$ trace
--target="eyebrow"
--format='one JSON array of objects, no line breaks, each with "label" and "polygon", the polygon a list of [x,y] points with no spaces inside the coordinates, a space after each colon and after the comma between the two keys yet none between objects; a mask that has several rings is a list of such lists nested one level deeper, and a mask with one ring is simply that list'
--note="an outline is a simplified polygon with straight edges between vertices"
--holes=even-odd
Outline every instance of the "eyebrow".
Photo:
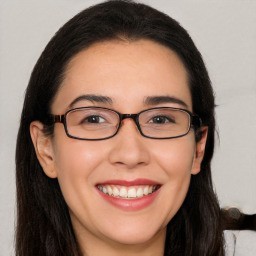
[{"label": "eyebrow", "polygon": [[95,102],[100,103],[105,103],[112,104],[112,99],[109,97],[100,95],[88,94],[84,94],[86,95],[82,95],[76,98],[70,103],[69,108],[72,108],[77,102],[82,101],[89,101],[93,103]]},{"label": "eyebrow", "polygon": [[173,103],[178,104],[186,108],[188,108],[188,106],[185,102],[178,98],[171,96],[149,96],[144,100],[144,104],[147,105],[156,105],[166,103]]},{"label": "eyebrow", "polygon": [[[182,100],[172,96],[148,96],[143,100],[144,105],[155,105],[167,103],[173,103],[178,104],[186,108],[188,108],[188,105],[183,101]],[[84,94],[86,95],[82,95],[76,98],[70,103],[69,108],[72,108],[77,102],[84,101],[89,101],[93,103],[95,102],[99,103],[103,103],[112,104],[113,102],[111,98],[107,96],[91,94]]]}]

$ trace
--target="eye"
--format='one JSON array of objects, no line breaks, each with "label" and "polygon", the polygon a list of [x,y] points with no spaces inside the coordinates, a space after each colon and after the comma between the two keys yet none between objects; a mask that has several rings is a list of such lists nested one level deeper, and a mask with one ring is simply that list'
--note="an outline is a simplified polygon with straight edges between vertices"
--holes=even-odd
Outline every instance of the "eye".
[{"label": "eye", "polygon": [[175,121],[169,117],[165,116],[159,116],[161,115],[153,117],[150,121],[150,123],[159,124],[174,123],[175,123]]},{"label": "eye", "polygon": [[81,123],[94,123],[96,124],[105,122],[105,119],[103,117],[96,115],[93,115],[89,116],[83,119]]}]

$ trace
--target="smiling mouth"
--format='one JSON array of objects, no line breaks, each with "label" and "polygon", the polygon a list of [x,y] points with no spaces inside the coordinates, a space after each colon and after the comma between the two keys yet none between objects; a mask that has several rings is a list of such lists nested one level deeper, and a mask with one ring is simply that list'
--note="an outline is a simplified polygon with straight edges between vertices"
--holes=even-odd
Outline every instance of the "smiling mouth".
[{"label": "smiling mouth", "polygon": [[160,188],[160,185],[143,185],[129,186],[111,185],[113,184],[105,185],[100,184],[96,186],[98,190],[99,190],[103,193],[112,197],[126,199],[135,199],[144,197],[154,193],[155,192]]}]

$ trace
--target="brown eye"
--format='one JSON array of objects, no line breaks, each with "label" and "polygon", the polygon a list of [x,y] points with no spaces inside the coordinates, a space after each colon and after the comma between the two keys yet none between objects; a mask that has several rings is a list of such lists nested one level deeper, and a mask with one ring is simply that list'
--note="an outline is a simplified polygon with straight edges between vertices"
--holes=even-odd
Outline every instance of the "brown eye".
[{"label": "brown eye", "polygon": [[171,123],[175,123],[176,122],[172,119],[168,117],[164,116],[157,116],[153,117],[151,121],[150,122],[150,123],[159,124],[163,124],[171,122]]},{"label": "brown eye", "polygon": [[91,115],[93,116],[90,116],[83,120],[86,122],[91,123],[101,123],[105,121],[105,119],[100,116],[95,115]]}]

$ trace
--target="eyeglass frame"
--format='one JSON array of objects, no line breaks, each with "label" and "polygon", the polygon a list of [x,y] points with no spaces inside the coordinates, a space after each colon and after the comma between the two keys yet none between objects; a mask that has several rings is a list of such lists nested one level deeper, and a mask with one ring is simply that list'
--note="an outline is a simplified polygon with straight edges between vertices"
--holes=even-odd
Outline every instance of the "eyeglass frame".
[{"label": "eyeglass frame", "polygon": [[[187,109],[171,107],[159,107],[151,108],[143,110],[138,113],[134,114],[123,114],[115,110],[109,108],[93,106],[89,106],[87,107],[81,107],[69,109],[67,112],[61,115],[48,114],[46,119],[44,123],[47,125],[53,125],[56,123],[63,123],[65,131],[67,136],[74,139],[91,141],[95,141],[108,139],[113,137],[117,134],[121,127],[121,124],[124,119],[129,118],[133,119],[141,135],[144,137],[152,139],[172,139],[182,137],[187,135],[190,131],[192,127],[196,130],[202,126],[202,122],[201,118],[197,115],[194,114],[188,110]],[[119,117],[119,122],[116,131],[113,135],[107,137],[96,139],[90,139],[77,137],[69,134],[67,126],[66,117],[68,113],[76,110],[84,109],[88,109],[90,108],[103,109],[111,111],[116,113]],[[189,126],[187,132],[184,134],[176,136],[159,138],[155,137],[151,137],[144,134],[141,129],[139,122],[139,116],[143,113],[155,109],[170,109],[177,110],[185,112],[189,115],[190,119]]]}]

